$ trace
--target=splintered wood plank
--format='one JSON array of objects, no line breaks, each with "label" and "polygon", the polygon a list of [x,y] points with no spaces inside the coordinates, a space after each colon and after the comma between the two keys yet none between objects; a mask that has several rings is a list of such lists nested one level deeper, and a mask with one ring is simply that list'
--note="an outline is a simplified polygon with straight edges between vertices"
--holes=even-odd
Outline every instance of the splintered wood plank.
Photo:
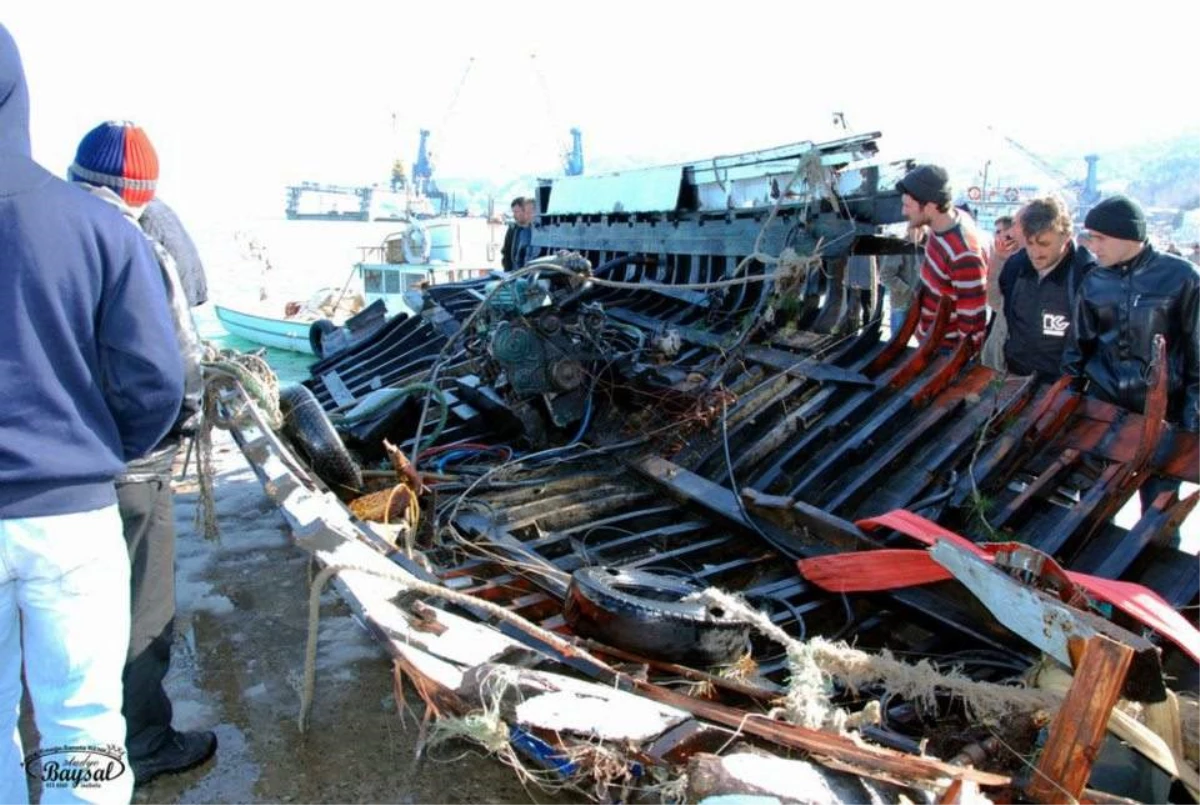
[{"label": "splintered wood plank", "polygon": [[1111,712],[1119,696],[1134,653],[1129,647],[1101,635],[1083,641],[1082,655],[1075,667],[1075,677],[1062,706],[1051,725],[1047,742],[1026,793],[1035,801],[1046,803],[1062,802],[1067,799],[1079,800],[1101,747]]},{"label": "splintered wood plank", "polygon": [[743,801],[757,799],[804,803],[854,802],[863,800],[863,790],[852,779],[807,761],[764,756],[747,752],[739,752],[724,756],[705,753],[693,755],[688,762],[686,801],[693,802],[724,796]]},{"label": "splintered wood plank", "polygon": [[747,718],[744,710],[698,699],[640,680],[630,679],[637,691],[654,700],[690,713],[701,719],[771,741],[781,746],[808,752],[814,760],[825,766],[871,778],[906,785],[942,788],[955,778],[971,779],[983,786],[1002,787],[1010,785],[1013,780],[1008,776],[949,764],[934,758],[912,756],[892,750],[859,743],[849,737],[764,718]]},{"label": "splintered wood plank", "polygon": [[688,712],[611,686],[594,683],[555,673],[486,662],[468,669],[455,695],[477,706],[499,706],[502,718],[525,727],[583,735],[602,740],[643,742],[653,739],[689,719]]},{"label": "splintered wood plank", "polygon": [[1126,698],[1137,701],[1155,701],[1161,699],[1165,691],[1160,649],[1145,637],[1125,629],[1098,614],[1068,605],[1059,598],[1021,583],[997,567],[945,539],[939,539],[929,553],[934,560],[945,568],[975,596],[1005,628],[1065,665],[1074,665],[1078,657],[1073,647],[1095,636],[1101,635],[1130,648],[1134,660],[1122,677]]}]

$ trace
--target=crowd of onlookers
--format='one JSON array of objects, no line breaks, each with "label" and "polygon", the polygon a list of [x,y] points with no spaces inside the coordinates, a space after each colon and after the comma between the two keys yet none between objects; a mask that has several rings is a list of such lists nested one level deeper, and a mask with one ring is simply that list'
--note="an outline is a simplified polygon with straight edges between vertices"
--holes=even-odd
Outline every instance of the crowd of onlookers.
[{"label": "crowd of onlookers", "polygon": [[[1077,390],[1140,414],[1145,408],[1160,340],[1165,348],[1168,421],[1189,432],[1200,430],[1200,268],[1182,257],[1158,251],[1148,240],[1146,218],[1139,204],[1123,195],[1105,198],[1088,210],[1078,233],[1064,201],[1052,196],[1029,201],[1010,218],[997,219],[990,246],[967,213],[951,205],[952,192],[946,170],[932,164],[915,167],[898,185],[913,241],[923,242],[915,302],[921,306],[917,338],[930,334],[941,296],[953,300],[949,329],[940,346],[952,350],[965,340],[980,353],[980,361],[994,369],[1048,381],[1070,375]],[[1179,481],[1157,476],[1145,479],[1138,488],[1144,509],[1163,493],[1179,494]]]}]

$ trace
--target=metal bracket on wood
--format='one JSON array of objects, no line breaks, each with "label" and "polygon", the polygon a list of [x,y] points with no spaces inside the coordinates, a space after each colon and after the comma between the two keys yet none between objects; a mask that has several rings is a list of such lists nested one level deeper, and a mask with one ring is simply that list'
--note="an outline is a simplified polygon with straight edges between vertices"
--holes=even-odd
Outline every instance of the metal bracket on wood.
[{"label": "metal bracket on wood", "polygon": [[957,579],[1006,627],[1045,653],[1067,666],[1074,664],[1071,645],[1077,641],[1103,636],[1128,648],[1133,660],[1127,676],[1123,676],[1125,697],[1138,701],[1161,701],[1166,696],[1159,649],[1146,639],[1126,630],[1099,616],[1070,606],[1039,590],[1030,588],[965,550],[944,540],[939,540],[931,550],[931,556]]}]

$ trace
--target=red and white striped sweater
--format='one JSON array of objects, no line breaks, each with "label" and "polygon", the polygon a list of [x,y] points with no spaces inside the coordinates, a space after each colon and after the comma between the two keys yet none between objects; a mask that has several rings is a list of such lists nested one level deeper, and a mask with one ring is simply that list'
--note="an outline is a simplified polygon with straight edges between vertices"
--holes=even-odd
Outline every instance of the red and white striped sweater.
[{"label": "red and white striped sweater", "polygon": [[939,233],[930,233],[925,250],[925,257],[921,269],[921,279],[927,290],[922,296],[921,311],[917,332],[918,339],[924,341],[932,330],[940,297],[947,296],[954,301],[947,330],[940,347],[955,348],[963,337],[972,339],[976,352],[982,345],[986,324],[986,264],[978,232],[970,219],[960,216],[956,224],[949,230]]}]

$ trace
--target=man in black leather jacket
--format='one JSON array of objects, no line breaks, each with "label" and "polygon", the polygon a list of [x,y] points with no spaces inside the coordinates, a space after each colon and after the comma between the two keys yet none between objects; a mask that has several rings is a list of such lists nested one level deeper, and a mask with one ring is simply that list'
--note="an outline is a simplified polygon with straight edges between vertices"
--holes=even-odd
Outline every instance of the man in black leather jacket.
[{"label": "man in black leather jacket", "polygon": [[[1088,273],[1079,290],[1062,367],[1064,373],[1087,380],[1087,394],[1138,412],[1144,411],[1155,336],[1162,335],[1166,341],[1168,380],[1168,420],[1193,433],[1200,429],[1200,282],[1197,267],[1178,257],[1157,252],[1146,240],[1146,221],[1138,204],[1123,196],[1113,196],[1099,203],[1085,216],[1086,242],[1100,265]],[[1179,488],[1176,481],[1152,477],[1139,489],[1144,512],[1160,492]]]}]

